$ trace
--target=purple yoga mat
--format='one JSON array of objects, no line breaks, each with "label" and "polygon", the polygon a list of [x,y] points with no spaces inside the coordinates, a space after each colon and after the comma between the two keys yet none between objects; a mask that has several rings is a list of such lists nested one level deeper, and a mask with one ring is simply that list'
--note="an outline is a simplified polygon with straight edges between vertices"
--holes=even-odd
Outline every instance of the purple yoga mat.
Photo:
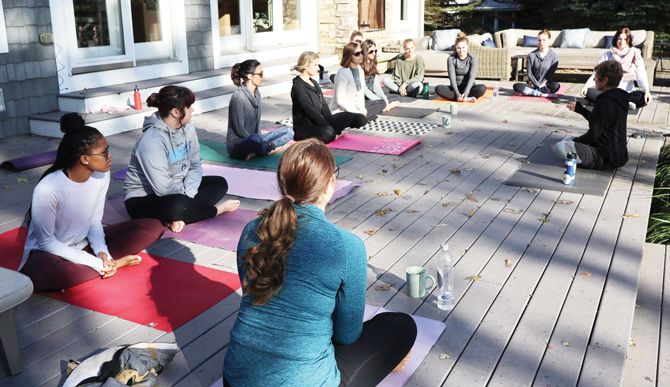
[{"label": "purple yoga mat", "polygon": [[17,172],[34,168],[46,165],[51,164],[55,161],[57,150],[21,157],[6,161],[0,164],[0,168],[5,168],[10,169]]},{"label": "purple yoga mat", "polygon": [[127,173],[127,168],[123,168],[121,169],[116,171],[112,173],[111,177],[118,180],[124,180]]},{"label": "purple yoga mat", "polygon": [[[257,216],[257,211],[245,209],[239,209],[235,211],[225,213],[216,217],[195,223],[186,225],[181,233],[176,233],[166,230],[163,236],[180,240],[188,241],[208,246],[220,248],[232,251],[236,251],[238,242],[243,229],[249,221]],[[104,212],[103,219],[103,224],[115,224],[131,219],[126,211],[122,195],[117,195],[107,199]]]}]

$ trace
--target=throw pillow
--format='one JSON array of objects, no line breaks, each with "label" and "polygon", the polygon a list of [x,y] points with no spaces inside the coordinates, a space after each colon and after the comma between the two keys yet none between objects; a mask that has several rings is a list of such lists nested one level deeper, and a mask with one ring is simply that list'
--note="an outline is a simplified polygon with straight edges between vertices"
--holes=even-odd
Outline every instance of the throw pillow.
[{"label": "throw pillow", "polygon": [[483,41],[482,41],[481,45],[485,47],[491,48],[495,48],[496,46],[494,42],[491,38],[488,38]]},{"label": "throw pillow", "polygon": [[523,46],[526,47],[537,47],[538,42],[538,38],[539,37],[535,36],[524,35],[523,40]]},{"label": "throw pillow", "polygon": [[612,35],[610,36],[605,36],[603,37],[604,41],[604,48],[610,48],[613,46],[613,42],[614,36]]},{"label": "throw pillow", "polygon": [[454,46],[457,35],[460,31],[459,29],[451,29],[447,30],[437,30],[433,31],[433,50],[440,51],[448,50]]},{"label": "throw pillow", "polygon": [[591,30],[588,28],[584,28],[582,29],[570,29],[562,30],[561,35],[561,41],[560,48],[585,48],[584,43],[587,35]]}]

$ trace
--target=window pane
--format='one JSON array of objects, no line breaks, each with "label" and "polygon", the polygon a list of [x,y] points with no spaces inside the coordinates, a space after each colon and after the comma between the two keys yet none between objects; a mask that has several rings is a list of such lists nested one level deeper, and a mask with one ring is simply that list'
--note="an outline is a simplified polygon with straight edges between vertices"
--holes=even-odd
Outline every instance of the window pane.
[{"label": "window pane", "polygon": [[359,29],[384,29],[384,20],[385,0],[359,0]]},{"label": "window pane", "polygon": [[239,0],[218,0],[218,4],[219,30],[220,36],[228,36],[241,34],[240,21],[240,11]]},{"label": "window pane", "polygon": [[131,0],[131,9],[134,39],[135,43],[153,42],[162,40],[161,31],[161,25],[159,4],[160,0]]},{"label": "window pane", "polygon": [[273,31],[273,0],[253,0],[253,27],[255,32],[262,32]]},{"label": "window pane", "polygon": [[298,0],[283,0],[283,27],[285,31],[290,30],[295,30],[300,29],[299,8],[298,4]]},{"label": "window pane", "polygon": [[115,55],[124,54],[123,41],[123,35],[120,10],[118,0],[75,0],[73,3],[78,48],[107,47],[111,49],[106,51],[106,55]]}]

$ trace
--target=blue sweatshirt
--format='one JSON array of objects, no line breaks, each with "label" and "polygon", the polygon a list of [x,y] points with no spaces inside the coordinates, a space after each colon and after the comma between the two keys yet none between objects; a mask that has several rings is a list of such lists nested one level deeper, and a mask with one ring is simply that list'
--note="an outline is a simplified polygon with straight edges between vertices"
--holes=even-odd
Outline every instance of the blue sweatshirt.
[{"label": "blue sweatshirt", "polygon": [[[333,342],[347,344],[355,342],[361,334],[365,300],[367,256],[363,242],[356,236],[330,223],[321,209],[313,205],[295,205],[298,222],[296,237],[287,256],[283,289],[267,303],[260,306],[252,305],[252,296],[243,295],[236,323],[231,332],[230,341],[224,361],[224,373],[226,380],[234,386],[337,386],[341,380],[334,356]],[[238,247],[238,270],[242,283],[245,276],[245,265],[242,258],[250,247],[258,243],[256,231],[259,220],[255,219],[248,224],[242,234]]]}]

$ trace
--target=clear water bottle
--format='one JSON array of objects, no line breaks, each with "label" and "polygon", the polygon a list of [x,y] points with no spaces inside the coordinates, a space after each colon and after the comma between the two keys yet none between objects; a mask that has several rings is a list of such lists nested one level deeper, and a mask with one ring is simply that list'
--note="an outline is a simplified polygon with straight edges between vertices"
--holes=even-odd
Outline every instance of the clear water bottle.
[{"label": "clear water bottle", "polygon": [[499,82],[495,82],[493,90],[493,97],[498,97],[499,93]]},{"label": "clear water bottle", "polygon": [[563,183],[567,185],[574,185],[576,176],[576,153],[568,153],[565,162],[565,169]]},{"label": "clear water bottle", "polygon": [[437,265],[437,278],[438,286],[437,305],[440,310],[452,310],[455,304],[454,293],[454,263],[451,255],[448,249],[448,244],[444,243],[441,247],[441,250],[439,254]]}]

